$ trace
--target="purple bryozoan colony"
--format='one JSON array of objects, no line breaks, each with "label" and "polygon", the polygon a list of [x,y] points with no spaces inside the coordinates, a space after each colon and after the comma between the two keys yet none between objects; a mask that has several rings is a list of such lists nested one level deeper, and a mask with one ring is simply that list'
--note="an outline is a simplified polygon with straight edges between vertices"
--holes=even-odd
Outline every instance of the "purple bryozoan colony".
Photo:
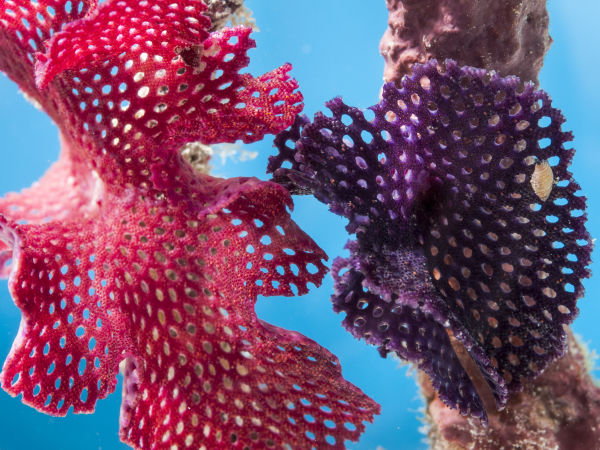
[{"label": "purple bryozoan colony", "polygon": [[464,414],[488,420],[483,402],[455,351],[457,344],[467,351],[492,392],[497,408],[504,408],[510,391],[516,391],[565,351],[566,335],[563,326],[573,320],[577,312],[576,302],[583,294],[581,280],[589,275],[591,244],[585,225],[585,200],[567,168],[575,151],[565,147],[573,135],[560,129],[565,118],[553,107],[547,94],[528,84],[521,88],[517,77],[501,78],[493,72],[434,61],[412,67],[413,76],[403,78],[398,88],[391,83],[384,85],[381,102],[370,108],[372,119],[337,98],[326,104],[333,115],[316,114],[312,123],[300,115],[291,129],[280,134],[275,141],[280,153],[270,161],[269,169],[276,180],[295,193],[312,193],[335,213],[350,219],[346,229],[357,236],[346,245],[351,256],[336,259],[332,268],[335,281],[334,310],[346,312],[344,326],[356,337],[378,346],[382,355],[392,352],[414,363],[427,374],[444,402]]}]

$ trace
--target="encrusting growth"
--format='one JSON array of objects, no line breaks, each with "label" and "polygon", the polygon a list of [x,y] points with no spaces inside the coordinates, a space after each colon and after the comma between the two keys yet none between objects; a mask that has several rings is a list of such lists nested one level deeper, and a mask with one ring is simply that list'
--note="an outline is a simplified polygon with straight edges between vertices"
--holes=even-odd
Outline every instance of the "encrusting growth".
[{"label": "encrusting growth", "polygon": [[346,439],[356,440],[380,407],[341,376],[339,360],[312,340],[261,321],[253,310],[257,296],[304,294],[308,283],[321,284],[324,253],[290,218],[291,197],[280,185],[251,178],[220,179],[196,172],[178,151],[187,143],[253,142],[288,127],[303,107],[288,64],[259,77],[238,73],[248,63],[247,50],[255,45],[245,27],[226,28],[211,34],[202,1],[112,0],[97,7],[96,2],[6,0],[0,7],[0,68],[59,125],[62,147],[59,159],[32,188],[0,198],[1,267],[15,302],[22,312],[21,327],[0,376],[3,388],[38,410],[54,415],[93,411],[97,400],[114,391],[120,362],[125,361],[120,437],[134,448],[231,448],[287,446],[298,449],[319,445],[342,448]]},{"label": "encrusting growth", "polygon": [[418,377],[426,400],[426,412],[431,419],[428,429],[428,436],[432,450],[489,449],[514,448],[587,450],[597,447],[600,430],[600,389],[594,382],[583,345],[568,330],[567,335],[568,346],[565,356],[553,362],[542,375],[526,384],[521,392],[512,394],[503,411],[489,411],[489,425],[484,426],[476,420],[454,414],[439,399],[426,377]]},{"label": "encrusting growth", "polygon": [[[378,346],[383,356],[391,351],[414,363],[429,376],[442,401],[463,413],[487,420],[482,401],[456,355],[449,334],[463,345],[488,385],[499,409],[505,406],[509,392],[516,391],[565,351],[566,337],[564,328],[577,314],[576,300],[584,294],[581,280],[589,275],[591,244],[585,225],[585,200],[567,168],[575,151],[564,147],[573,137],[560,129],[564,119],[544,91],[536,91],[530,82],[521,88],[516,77],[501,78],[493,72],[434,61],[413,66],[413,74],[403,78],[400,86],[384,85],[381,102],[370,108],[371,119],[337,98],[327,103],[332,117],[317,113],[312,122],[300,115],[291,129],[279,134],[275,141],[280,153],[270,159],[269,169],[276,180],[294,193],[311,193],[349,221],[347,230],[357,236],[347,244],[351,256],[335,259],[332,270],[335,281],[334,310],[346,312],[344,326],[356,337]],[[554,180],[535,172],[538,161],[548,161]]]}]

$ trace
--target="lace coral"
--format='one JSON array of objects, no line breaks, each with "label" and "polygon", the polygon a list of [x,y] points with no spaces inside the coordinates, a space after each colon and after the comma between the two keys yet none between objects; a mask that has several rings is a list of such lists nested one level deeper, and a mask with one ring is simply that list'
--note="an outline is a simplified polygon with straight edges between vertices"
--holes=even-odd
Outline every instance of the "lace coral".
[{"label": "lace coral", "polygon": [[347,229],[357,237],[347,245],[351,257],[334,260],[335,293],[332,298],[335,310],[347,312],[344,325],[353,335],[379,347],[382,354],[392,351],[415,363],[429,375],[441,398],[449,405],[486,421],[486,414],[480,398],[454,350],[452,338],[463,344],[489,385],[499,408],[505,405],[508,391],[518,390],[526,378],[535,376],[564,351],[566,337],[562,326],[571,322],[577,313],[576,300],[584,294],[581,280],[589,275],[591,244],[585,225],[585,200],[568,169],[574,151],[563,146],[573,137],[560,129],[565,118],[553,107],[547,94],[527,84],[521,90],[517,79],[447,62],[413,66],[413,76],[403,78],[400,88],[385,84],[381,102],[371,108],[375,118],[368,121],[360,110],[345,105],[338,97],[327,104],[332,117],[318,113],[312,122],[300,115],[292,128],[275,138],[280,153],[269,161],[275,179],[295,193],[311,192],[334,212],[350,219]]},{"label": "lace coral", "polygon": [[288,127],[302,106],[296,82],[288,77],[289,64],[257,78],[237,72],[249,62],[245,52],[254,45],[248,28],[238,27],[208,34],[203,2],[192,0],[178,2],[117,0],[98,6],[93,2],[7,0],[0,9],[0,68],[58,124],[62,143],[61,156],[38,183],[18,194],[10,194],[0,200],[3,275],[10,274],[9,289],[23,316],[19,332],[0,376],[4,389],[40,411],[55,415],[93,411],[96,401],[114,390],[119,364],[124,361],[124,389],[121,416],[121,439],[136,448],[158,448],[276,446],[308,447],[323,443],[341,449],[345,439],[356,440],[379,406],[342,378],[338,359],[305,336],[269,325],[257,318],[253,307],[258,295],[288,295],[307,292],[307,283],[319,284],[324,273],[322,250],[289,219],[290,195],[278,185],[249,178],[223,180],[194,172],[177,151],[187,142],[252,142]]}]

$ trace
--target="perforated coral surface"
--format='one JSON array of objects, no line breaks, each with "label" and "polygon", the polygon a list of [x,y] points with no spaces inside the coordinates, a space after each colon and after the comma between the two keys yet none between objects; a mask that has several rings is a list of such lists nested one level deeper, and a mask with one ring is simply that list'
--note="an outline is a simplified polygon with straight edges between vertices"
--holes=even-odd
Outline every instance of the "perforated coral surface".
[{"label": "perforated coral surface", "polygon": [[125,374],[120,429],[121,440],[137,448],[245,448],[250,447],[343,448],[345,439],[356,440],[380,408],[360,390],[343,379],[337,358],[301,334],[275,327],[258,319],[253,308],[258,295],[290,295],[307,293],[308,283],[319,285],[325,271],[323,251],[290,219],[291,199],[285,188],[252,178],[220,179],[196,172],[178,152],[187,142],[251,142],[286,128],[303,106],[288,64],[257,78],[238,72],[249,62],[245,52],[254,45],[247,28],[238,27],[208,34],[209,20],[202,15],[206,5],[199,1],[109,1],[98,7],[93,3],[7,1],[0,6],[0,68],[58,123],[62,145],[60,158],[33,187],[0,199],[0,261],[15,303],[23,311],[19,332],[0,376],[3,388],[38,410],[54,415],[93,411],[97,401],[114,391],[120,363]]},{"label": "perforated coral surface", "polygon": [[336,310],[348,313],[343,323],[355,336],[379,346],[383,355],[392,350],[426,370],[442,399],[465,414],[486,418],[482,405],[448,341],[447,330],[464,345],[486,379],[500,408],[506,403],[507,391],[518,390],[524,381],[540,373],[549,362],[563,354],[565,343],[564,325],[570,323],[577,313],[576,300],[584,294],[581,280],[589,275],[591,244],[585,225],[585,199],[568,169],[574,150],[564,147],[573,135],[560,129],[564,119],[544,91],[536,91],[530,83],[520,90],[517,78],[505,78],[477,69],[433,61],[414,67],[412,76],[403,78],[401,86],[384,85],[381,102],[371,108],[371,121],[360,110],[347,106],[338,98],[327,103],[331,116],[318,113],[312,122],[300,116],[293,127],[277,136],[278,156],[272,157],[269,168],[275,179],[296,193],[311,192],[334,212],[349,218],[348,231],[357,235],[348,245],[352,256],[334,261],[335,294],[332,299]]}]

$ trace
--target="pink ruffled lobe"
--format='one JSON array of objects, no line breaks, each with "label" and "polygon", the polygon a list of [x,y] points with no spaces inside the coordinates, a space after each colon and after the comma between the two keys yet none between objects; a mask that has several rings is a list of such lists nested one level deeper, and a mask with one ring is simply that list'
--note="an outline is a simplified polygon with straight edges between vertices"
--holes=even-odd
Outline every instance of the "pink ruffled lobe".
[{"label": "pink ruffled lobe", "polygon": [[264,134],[260,129],[267,127],[272,130],[284,128],[293,122],[296,115],[300,113],[303,107],[301,94],[295,91],[298,87],[297,82],[289,77],[288,72],[293,68],[289,63],[257,78],[252,78],[248,75],[244,75],[245,87],[240,93],[239,100],[244,106],[243,110],[245,114],[244,121],[244,129],[245,135],[243,140],[246,144],[263,138]]},{"label": "pink ruffled lobe", "polygon": [[197,212],[166,200],[151,200],[132,191],[128,200],[109,197],[95,216],[60,227],[56,224],[20,225],[21,251],[11,283],[13,297],[24,314],[24,327],[2,372],[2,381],[12,395],[22,394],[25,401],[37,409],[61,416],[72,406],[76,412],[91,412],[97,399],[113,390],[118,362],[127,357],[121,437],[137,448],[160,448],[165,445],[258,445],[287,442],[294,447],[305,447],[326,441],[341,449],[345,439],[357,440],[366,422],[378,412],[378,406],[355,387],[342,379],[338,360],[315,343],[298,334],[271,326],[257,319],[253,306],[258,295],[288,295],[307,292],[307,283],[319,284],[326,270],[321,261],[326,256],[290,219],[288,209],[291,205],[289,193],[277,185],[252,179],[214,181],[212,192],[205,191],[206,209]]},{"label": "pink ruffled lobe", "polygon": [[[204,327],[197,332],[194,348],[199,347],[197,359],[185,370],[172,370],[173,364],[166,371],[145,373],[137,389],[139,401],[132,412],[122,409],[122,418],[131,418],[121,431],[121,438],[135,448],[193,448],[205,446],[209,448],[265,448],[281,445],[293,448],[310,448],[328,443],[328,447],[342,449],[346,439],[357,440],[364,429],[363,421],[370,421],[373,414],[379,413],[379,407],[354,386],[342,379],[338,359],[304,336],[255,321],[251,324],[232,317],[223,323],[223,310],[215,305],[203,307]],[[237,343],[231,340],[231,332],[238,338]],[[216,318],[221,318],[221,324],[213,322]],[[157,379],[162,375],[163,381],[158,384]],[[132,372],[132,379],[137,376],[137,372]]]},{"label": "pink ruffled lobe", "polygon": [[0,198],[0,210],[6,216],[22,223],[32,223],[39,224],[54,221],[60,221],[73,217],[86,215],[98,207],[98,203],[103,187],[102,183],[92,172],[86,177],[82,176],[81,171],[74,171],[72,160],[63,153],[57,162],[53,163],[44,175],[30,187],[17,193],[11,192]]},{"label": "pink ruffled lobe", "polygon": [[[286,210],[289,195],[276,185],[255,180],[233,180],[215,193],[206,210],[198,214],[190,214],[188,208],[171,208],[168,203],[138,202],[128,212],[118,211],[119,225],[110,226],[119,240],[110,253],[110,260],[126,270],[116,279],[122,311],[129,316],[136,347],[126,383],[127,389],[121,415],[122,439],[136,448],[161,448],[165,446],[239,446],[286,442],[302,447],[323,441],[327,420],[350,422],[353,432],[343,427],[326,432],[342,446],[345,438],[357,438],[364,420],[370,420],[377,407],[358,390],[340,378],[339,365],[326,351],[302,336],[272,327],[258,320],[253,307],[258,295],[293,294],[292,284],[305,293],[307,281],[319,283],[325,271],[319,260],[325,255],[292,223]],[[282,421],[284,413],[303,425],[299,434],[290,422]],[[310,415],[316,424],[305,427],[304,414]],[[320,405],[332,414],[316,414]],[[311,274],[309,263],[318,270]],[[320,391],[327,384],[329,391]]]},{"label": "pink ruffled lobe", "polygon": [[181,51],[196,45],[200,45],[208,35],[207,29],[211,21],[201,13],[207,8],[201,0],[188,0],[181,2],[172,2],[165,0],[143,1],[129,0],[121,0],[103,3],[89,17],[71,24],[55,35],[48,44],[48,51],[39,57],[36,66],[36,83],[43,90],[55,76],[65,70],[94,67],[98,61],[102,61],[125,52],[129,53],[134,46],[158,47]]},{"label": "pink ruffled lobe", "polygon": [[[298,84],[287,75],[292,66],[286,65],[257,79],[237,72],[248,64],[247,50],[255,45],[249,37],[250,28],[240,27],[210,34],[197,27],[208,25],[202,20],[187,31],[185,43],[180,39],[182,26],[188,26],[187,20],[201,15],[186,12],[186,5],[179,5],[178,10],[183,16],[150,17],[140,24],[127,2],[111,2],[100,7],[97,13],[90,18],[72,24],[49,40],[45,64],[53,69],[50,73],[40,64],[38,74],[43,85],[48,83],[47,94],[60,108],[62,116],[58,123],[63,132],[79,151],[79,158],[90,160],[91,166],[107,184],[115,183],[151,188],[149,165],[163,162],[184,143],[194,141],[205,143],[244,141],[251,142],[261,139],[266,133],[276,133],[285,128],[302,108],[302,95],[296,91]],[[185,56],[191,45],[198,50],[199,60],[191,66]],[[114,41],[119,44],[89,47],[90,38],[96,42]],[[121,15],[130,20],[132,24],[122,25]],[[71,40],[76,43],[64,48]],[[165,39],[158,45],[157,38]]]},{"label": "pink ruffled lobe", "polygon": [[[77,163],[70,157],[72,150],[66,141],[61,137],[61,153],[57,162],[53,163],[44,175],[30,187],[16,193],[7,193],[0,201],[0,211],[6,218],[21,223],[38,224],[63,221],[72,218],[83,217],[93,212],[99,207],[104,189],[104,185],[96,173],[89,170],[85,164]],[[0,241],[0,277],[7,277],[10,272],[12,249]]]},{"label": "pink ruffled lobe", "polygon": [[46,109],[50,106],[45,101],[44,97],[40,95],[35,85],[34,76],[34,67],[36,53],[45,51],[45,41],[62,28],[68,23],[86,16],[88,12],[96,6],[96,0],[82,0],[74,4],[63,0],[43,0],[39,2],[33,2],[25,0],[6,0],[0,7],[0,70],[8,75],[29,97],[34,99]]},{"label": "pink ruffled lobe", "polygon": [[56,223],[37,225],[10,225],[13,239],[4,232],[1,239],[12,248],[12,257],[16,263],[8,283],[14,302],[22,311],[21,327],[0,375],[3,388],[14,397],[22,393],[23,402],[40,411],[63,417],[71,406],[75,412],[93,412],[97,400],[114,391],[118,364],[125,346],[122,340],[122,320],[118,309],[105,288],[108,279],[96,277],[94,263],[96,255],[93,242],[90,238],[94,233],[94,224],[87,219],[61,226]]},{"label": "pink ruffled lobe", "polygon": [[222,226],[229,236],[227,245],[234,249],[245,249],[245,253],[236,251],[223,260],[223,271],[227,271],[234,267],[239,268],[240,277],[235,280],[240,284],[235,289],[244,289],[252,295],[262,295],[266,296],[279,295],[289,296],[307,294],[309,283],[319,286],[323,277],[327,270],[322,261],[328,257],[289,217],[292,207],[291,197],[285,189],[273,183],[251,179],[238,187],[234,196],[228,193],[227,203],[216,203],[221,211],[225,212],[227,224]]}]

